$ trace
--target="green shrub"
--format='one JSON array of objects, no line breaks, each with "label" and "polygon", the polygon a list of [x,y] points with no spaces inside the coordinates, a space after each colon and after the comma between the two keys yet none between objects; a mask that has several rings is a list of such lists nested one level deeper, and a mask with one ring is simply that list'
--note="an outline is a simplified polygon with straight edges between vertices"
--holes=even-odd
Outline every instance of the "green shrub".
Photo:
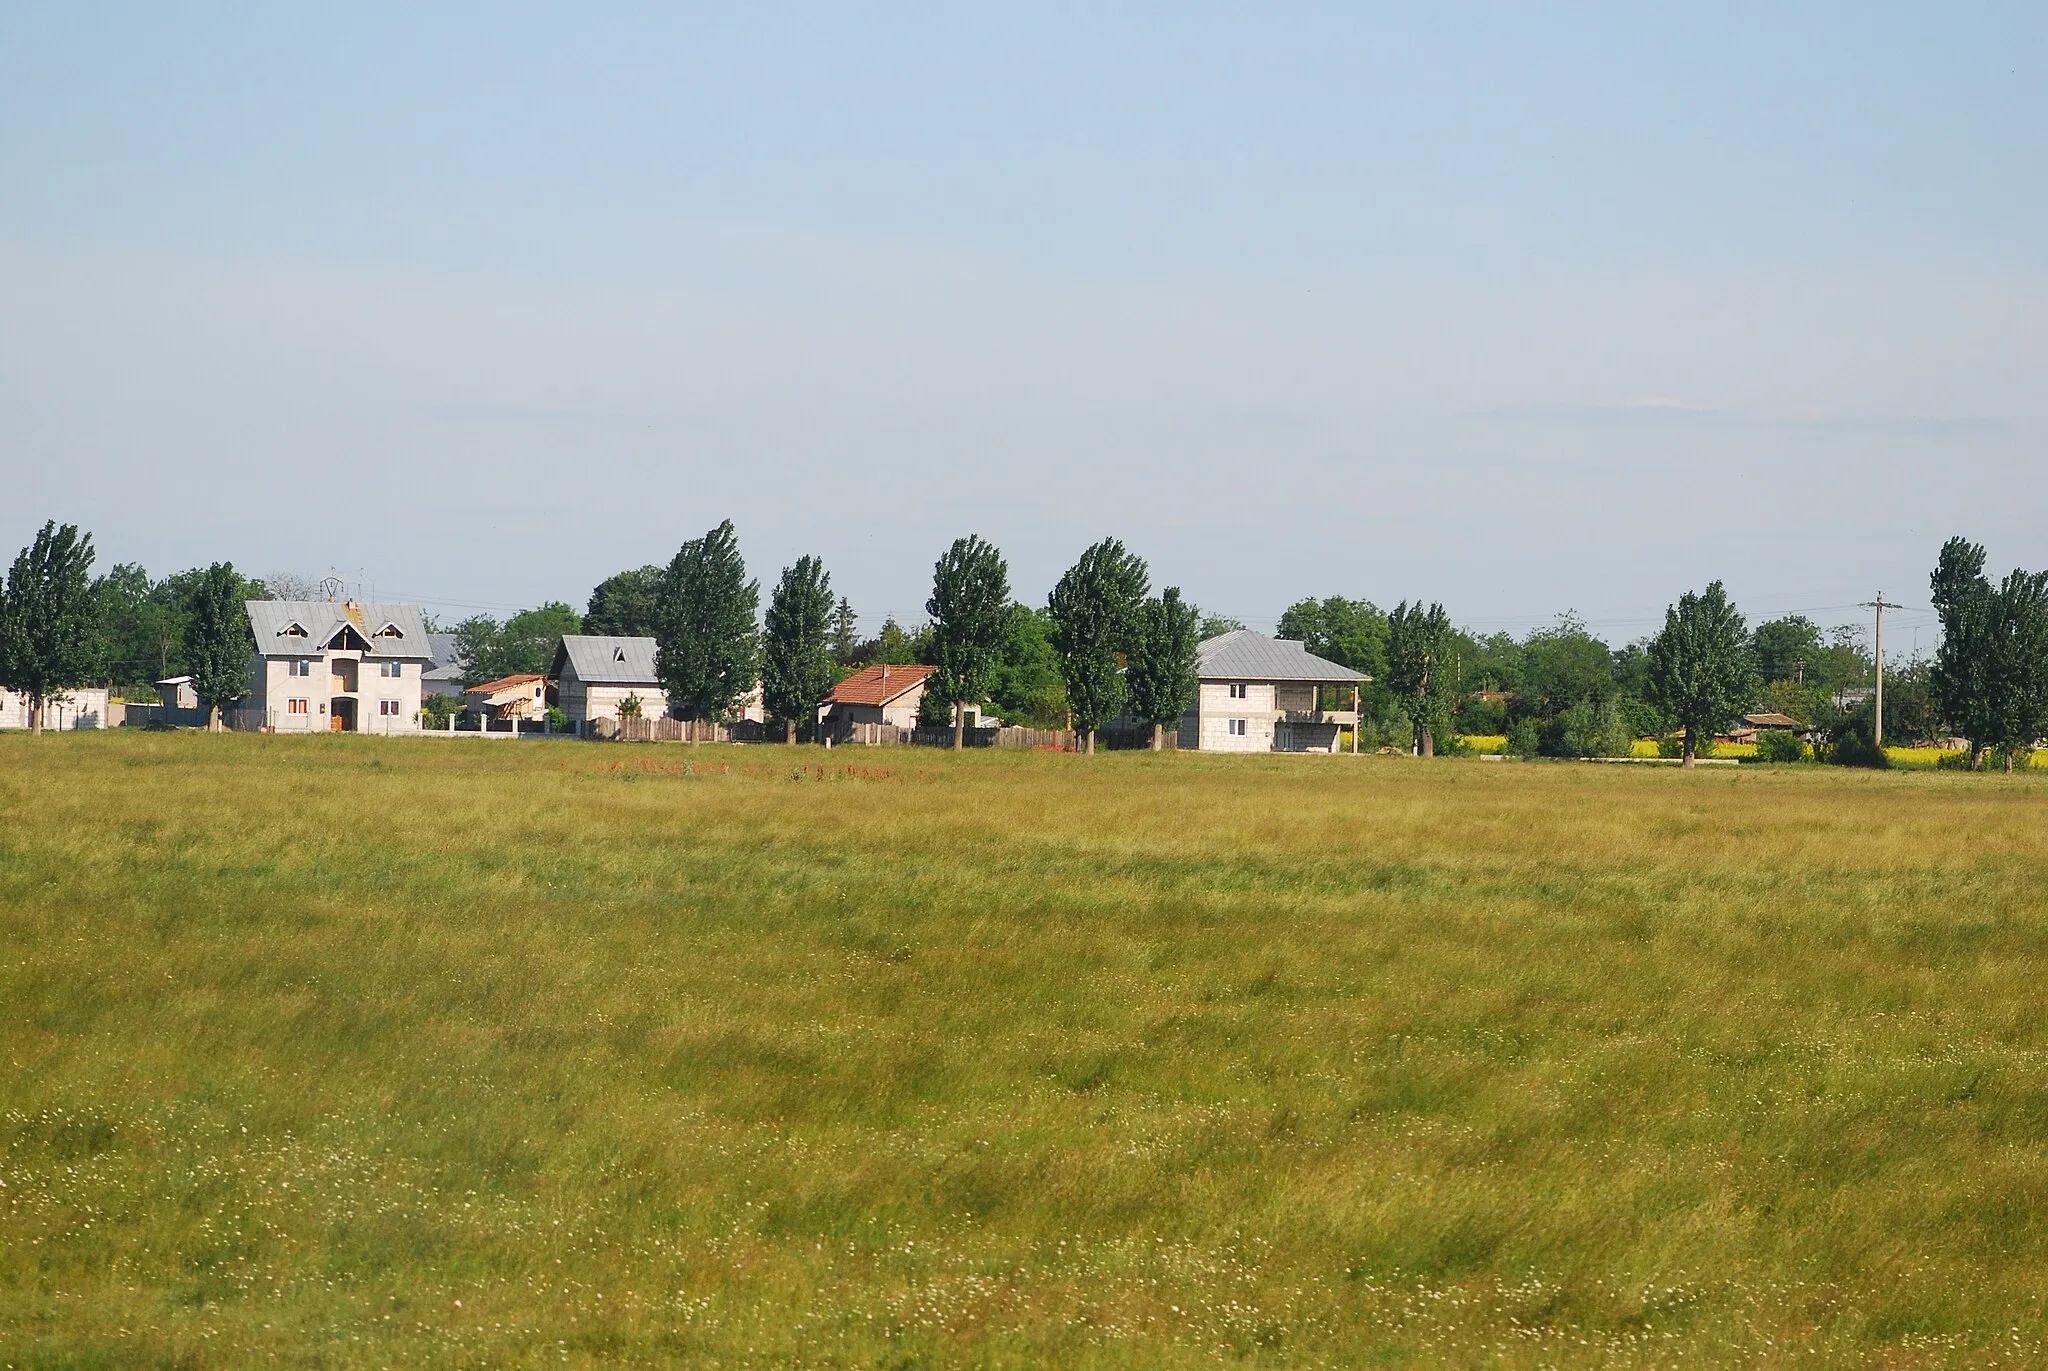
[{"label": "green shrub", "polygon": [[1759,761],[1777,763],[1790,763],[1803,761],[1806,757],[1806,747],[1796,734],[1787,729],[1769,729],[1761,732],[1758,737],[1756,757]]},{"label": "green shrub", "polygon": [[1532,719],[1523,719],[1513,724],[1508,730],[1504,752],[1509,755],[1527,757],[1538,755],[1540,750],[1540,732],[1537,722]]}]

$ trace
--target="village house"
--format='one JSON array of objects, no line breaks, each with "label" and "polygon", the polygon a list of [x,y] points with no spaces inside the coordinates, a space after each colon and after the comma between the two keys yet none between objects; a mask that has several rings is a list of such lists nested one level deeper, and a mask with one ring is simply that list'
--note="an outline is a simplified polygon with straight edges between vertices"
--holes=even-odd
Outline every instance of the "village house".
[{"label": "village house", "polygon": [[538,673],[518,673],[469,688],[465,693],[466,710],[474,714],[498,721],[538,719],[546,714],[546,677]]},{"label": "village house", "polygon": [[[1372,678],[1309,653],[1301,642],[1270,637],[1244,628],[1203,641],[1198,648],[1199,689],[1196,705],[1181,722],[1178,747],[1215,751],[1330,752],[1336,750],[1340,729],[1356,727],[1358,688]],[[1321,708],[1320,690],[1335,687],[1349,697],[1351,710]]]},{"label": "village house", "polygon": [[255,647],[248,693],[231,720],[237,726],[287,732],[342,732],[411,733],[419,731],[423,673],[432,659],[423,617],[413,605],[362,605],[355,602],[265,600],[246,602]]},{"label": "village house", "polygon": [[818,708],[819,735],[844,742],[854,724],[887,724],[906,730],[915,727],[924,691],[936,668],[924,665],[872,663],[840,681]]},{"label": "village house", "polygon": [[[637,698],[640,718],[655,719],[669,715],[669,699],[656,673],[657,641],[651,637],[596,635],[565,635],[560,641],[548,676],[556,682],[558,706],[579,733],[587,733],[592,723],[620,718],[620,705],[629,697]],[[760,723],[766,719],[762,693],[759,683],[737,703],[731,717]]]},{"label": "village house", "polygon": [[549,676],[557,682],[558,705],[578,733],[587,733],[590,723],[621,718],[621,706],[630,698],[637,700],[639,717],[654,719],[668,714],[668,698],[656,675],[656,640],[651,637],[596,635],[566,635],[560,640]]}]

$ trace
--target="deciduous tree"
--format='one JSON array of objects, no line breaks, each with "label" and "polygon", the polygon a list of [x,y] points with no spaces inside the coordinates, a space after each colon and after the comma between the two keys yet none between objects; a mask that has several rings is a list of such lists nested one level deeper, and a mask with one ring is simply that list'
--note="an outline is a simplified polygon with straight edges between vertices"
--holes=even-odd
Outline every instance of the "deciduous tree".
[{"label": "deciduous tree", "polygon": [[1423,757],[1434,756],[1436,737],[1448,734],[1455,701],[1455,687],[1444,658],[1452,627],[1441,603],[1428,605],[1402,601],[1388,620],[1386,673],[1390,691],[1414,722],[1416,752]]},{"label": "deciduous tree", "polygon": [[1684,729],[1683,767],[1694,767],[1701,733],[1711,737],[1714,730],[1752,703],[1759,687],[1756,663],[1743,617],[1727,598],[1721,582],[1715,580],[1702,594],[1686,593],[1675,606],[1668,607],[1664,627],[1649,646],[1649,682],[1654,701]]},{"label": "deciduous tree", "polygon": [[1168,587],[1161,596],[1147,600],[1143,606],[1137,651],[1129,657],[1126,677],[1133,716],[1152,725],[1152,751],[1162,750],[1164,725],[1179,722],[1193,706],[1199,691],[1197,650],[1199,625],[1194,608],[1182,600],[1178,587]]},{"label": "deciduous tree", "polygon": [[834,606],[829,575],[816,557],[805,556],[782,572],[766,615],[762,660],[763,699],[769,713],[785,722],[787,743],[795,744],[798,719],[813,716],[819,703],[832,691],[837,675],[829,637]]},{"label": "deciduous tree", "polygon": [[1107,538],[1088,549],[1061,578],[1050,597],[1049,610],[1054,623],[1053,644],[1059,655],[1075,727],[1085,736],[1087,752],[1093,753],[1097,728],[1120,712],[1125,698],[1123,659],[1136,645],[1149,580],[1146,564],[1114,538]]},{"label": "deciduous tree", "polygon": [[683,545],[664,573],[657,640],[657,674],[667,692],[672,712],[685,719],[715,719],[723,716],[756,684],[759,662],[759,582],[748,580],[732,524],[728,519],[700,538]]},{"label": "deciduous tree", "polygon": [[926,607],[931,619],[933,665],[937,667],[927,690],[951,705],[955,750],[964,746],[964,707],[988,698],[1009,628],[1009,586],[1006,563],[998,550],[975,534],[956,540],[935,565],[933,589]]},{"label": "deciduous tree", "polygon": [[74,526],[46,522],[32,544],[20,552],[8,574],[4,594],[0,599],[0,687],[17,691],[27,699],[32,735],[40,735],[47,705],[69,690],[92,682],[100,667],[97,613],[99,603],[90,574],[94,556],[91,537]]},{"label": "deciduous tree", "polygon": [[661,593],[662,568],[652,564],[618,573],[599,583],[592,591],[582,623],[582,631],[595,635],[649,637],[657,634]]},{"label": "deciduous tree", "polygon": [[193,690],[207,710],[208,729],[220,732],[223,709],[247,693],[253,647],[245,601],[248,584],[229,563],[215,563],[203,570],[192,592],[184,652]]}]

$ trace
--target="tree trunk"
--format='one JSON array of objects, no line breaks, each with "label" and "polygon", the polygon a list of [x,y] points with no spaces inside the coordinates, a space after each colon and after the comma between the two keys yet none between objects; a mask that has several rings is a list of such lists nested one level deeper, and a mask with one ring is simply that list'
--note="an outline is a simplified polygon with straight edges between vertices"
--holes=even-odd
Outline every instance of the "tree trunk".
[{"label": "tree trunk", "polygon": [[1689,724],[1685,726],[1682,754],[1682,769],[1691,769],[1695,768],[1696,744],[1696,732],[1694,726]]},{"label": "tree trunk", "polygon": [[1983,763],[1984,748],[1973,743],[1971,748],[1969,769],[1974,772],[1981,771]]},{"label": "tree trunk", "polygon": [[1093,756],[1095,749],[1096,731],[1092,728],[1086,731],[1085,754]]},{"label": "tree trunk", "polygon": [[792,717],[786,720],[786,744],[793,746],[797,743],[797,721]]},{"label": "tree trunk", "polygon": [[2007,775],[2013,774],[2014,770],[2014,766],[2013,749],[2007,749],[2005,757],[2005,764],[2004,768]]},{"label": "tree trunk", "polygon": [[1433,758],[1434,754],[1433,739],[1433,732],[1425,726],[1421,731],[1420,755],[1426,758]]},{"label": "tree trunk", "polygon": [[1150,749],[1155,752],[1163,751],[1163,724],[1155,721],[1152,726],[1152,733]]},{"label": "tree trunk", "polygon": [[208,704],[208,731],[217,733],[221,732],[221,713],[218,705]]},{"label": "tree trunk", "polygon": [[959,751],[964,749],[964,704],[960,702],[953,702],[953,750]]},{"label": "tree trunk", "polygon": [[27,699],[31,737],[39,739],[42,729],[43,707],[40,697],[31,695]]}]

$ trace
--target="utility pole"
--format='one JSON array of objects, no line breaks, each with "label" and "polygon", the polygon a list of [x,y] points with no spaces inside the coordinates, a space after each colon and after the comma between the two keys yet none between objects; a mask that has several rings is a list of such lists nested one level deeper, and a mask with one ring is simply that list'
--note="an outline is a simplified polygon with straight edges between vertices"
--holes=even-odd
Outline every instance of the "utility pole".
[{"label": "utility pole", "polygon": [[1894,603],[1888,603],[1880,590],[1873,602],[1865,602],[1864,606],[1875,609],[1875,656],[1876,678],[1874,706],[1874,744],[1881,749],[1883,741],[1883,661],[1882,616],[1885,609],[1901,607]]}]

